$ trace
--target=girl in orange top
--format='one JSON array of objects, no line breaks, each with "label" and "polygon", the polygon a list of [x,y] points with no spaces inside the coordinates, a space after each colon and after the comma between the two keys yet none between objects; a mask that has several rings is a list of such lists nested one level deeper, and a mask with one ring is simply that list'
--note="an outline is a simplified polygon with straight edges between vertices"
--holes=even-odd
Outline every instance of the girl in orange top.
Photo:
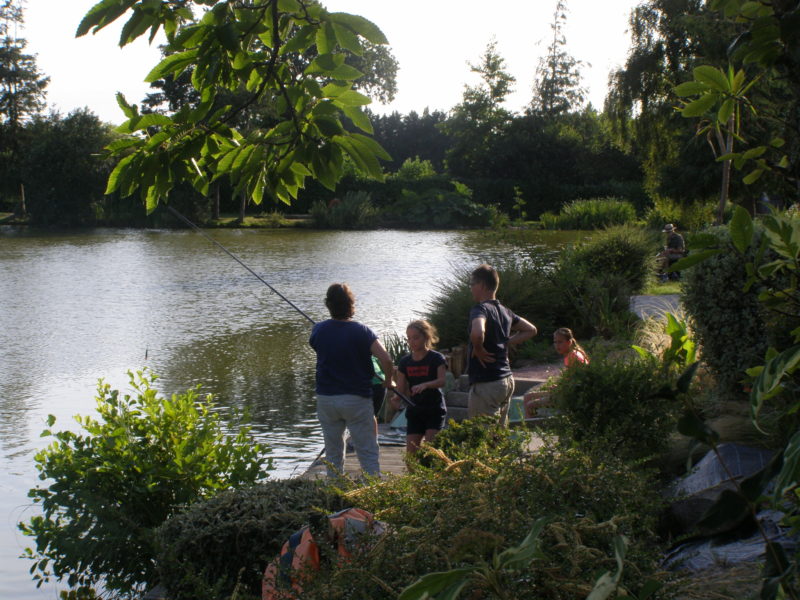
[{"label": "girl in orange top", "polygon": [[564,366],[569,367],[579,364],[589,364],[589,358],[585,351],[577,342],[570,328],[563,327],[558,329],[554,333],[554,346],[557,352],[564,357]]},{"label": "girl in orange top", "polygon": [[[589,364],[589,359],[587,354],[583,348],[578,344],[571,329],[564,327],[556,330],[553,337],[555,350],[563,357],[565,367],[570,368],[577,365],[585,364]],[[538,408],[549,406],[550,402],[547,392],[535,390],[526,393],[523,397],[524,410],[526,418],[531,418],[535,416]]]}]

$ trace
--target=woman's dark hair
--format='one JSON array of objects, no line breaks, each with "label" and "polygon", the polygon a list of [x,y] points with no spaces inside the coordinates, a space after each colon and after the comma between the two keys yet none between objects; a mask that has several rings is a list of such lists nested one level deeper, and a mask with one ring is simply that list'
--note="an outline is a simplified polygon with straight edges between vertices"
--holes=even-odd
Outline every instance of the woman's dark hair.
[{"label": "woman's dark hair", "polygon": [[325,303],[333,319],[344,319],[351,318],[354,314],[355,297],[347,284],[343,283],[330,284],[326,294]]}]

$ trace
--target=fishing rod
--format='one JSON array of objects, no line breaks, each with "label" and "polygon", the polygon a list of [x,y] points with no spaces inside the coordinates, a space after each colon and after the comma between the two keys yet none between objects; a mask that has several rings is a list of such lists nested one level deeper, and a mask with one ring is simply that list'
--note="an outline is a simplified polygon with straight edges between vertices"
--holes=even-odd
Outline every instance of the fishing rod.
[{"label": "fishing rod", "polygon": [[[168,211],[199,234],[222,250],[232,258],[266,286],[274,293],[292,307],[296,311],[304,317],[313,325],[317,324],[310,316],[303,311],[271,285],[237,256],[216,240],[207,234],[200,228],[174,208],[174,207],[167,205]],[[386,388],[393,392],[399,397],[409,406],[417,406],[412,400],[392,386]],[[382,379],[376,374],[374,375],[379,379]]]}]

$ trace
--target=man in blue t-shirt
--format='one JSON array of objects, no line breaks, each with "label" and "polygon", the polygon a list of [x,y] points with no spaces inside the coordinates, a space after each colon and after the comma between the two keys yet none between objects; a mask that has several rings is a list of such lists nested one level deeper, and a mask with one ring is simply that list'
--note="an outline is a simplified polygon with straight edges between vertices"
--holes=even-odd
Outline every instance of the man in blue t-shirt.
[{"label": "man in blue t-shirt", "polygon": [[515,314],[496,299],[496,293],[499,286],[499,276],[496,270],[488,264],[482,264],[471,273],[470,287],[473,298],[477,304],[471,308],[469,319],[469,360],[468,371],[470,386],[468,402],[468,418],[483,414],[498,415],[502,426],[506,424],[509,404],[514,388],[514,384],[508,356],[509,347],[515,346],[536,335],[538,331],[533,324]]}]

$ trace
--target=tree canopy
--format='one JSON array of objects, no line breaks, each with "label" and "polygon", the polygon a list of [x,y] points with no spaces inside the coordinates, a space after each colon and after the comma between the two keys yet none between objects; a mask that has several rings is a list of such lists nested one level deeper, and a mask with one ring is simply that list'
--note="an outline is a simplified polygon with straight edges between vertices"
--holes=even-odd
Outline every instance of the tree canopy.
[{"label": "tree canopy", "polygon": [[[150,39],[163,29],[167,39],[166,57],[148,74],[147,81],[176,77],[191,69],[191,84],[201,98],[197,106],[183,105],[174,115],[144,114],[118,94],[118,101],[128,120],[118,129],[129,136],[108,146],[111,153],[122,158],[110,176],[107,191],[129,195],[139,190],[149,212],[179,183],[188,182],[205,195],[211,180],[228,175],[238,191],[260,203],[266,194],[289,204],[310,175],[332,189],[341,176],[346,155],[362,171],[377,179],[383,177],[379,161],[390,157],[374,140],[345,126],[345,117],[356,129],[370,134],[373,128],[362,109],[371,99],[354,89],[354,82],[363,75],[339,49],[361,57],[366,43],[387,44],[387,40],[379,28],[365,18],[345,13],[332,13],[313,0],[190,0],[174,3],[154,3],[148,0],[102,0],[87,13],[77,30],[78,37],[99,30],[126,14],[119,45],[123,46],[148,32]],[[236,129],[236,116],[253,105],[269,106],[274,120],[245,132]],[[221,108],[216,105],[217,96],[226,92],[242,92]],[[300,58],[309,54],[316,56],[308,63]]]},{"label": "tree canopy", "polygon": [[17,36],[17,28],[24,23],[22,5],[11,0],[3,0],[0,4],[0,122],[15,128],[26,118],[39,112],[44,107],[45,89],[50,79],[42,75],[37,68],[35,55],[24,53],[27,43],[25,39]]}]

